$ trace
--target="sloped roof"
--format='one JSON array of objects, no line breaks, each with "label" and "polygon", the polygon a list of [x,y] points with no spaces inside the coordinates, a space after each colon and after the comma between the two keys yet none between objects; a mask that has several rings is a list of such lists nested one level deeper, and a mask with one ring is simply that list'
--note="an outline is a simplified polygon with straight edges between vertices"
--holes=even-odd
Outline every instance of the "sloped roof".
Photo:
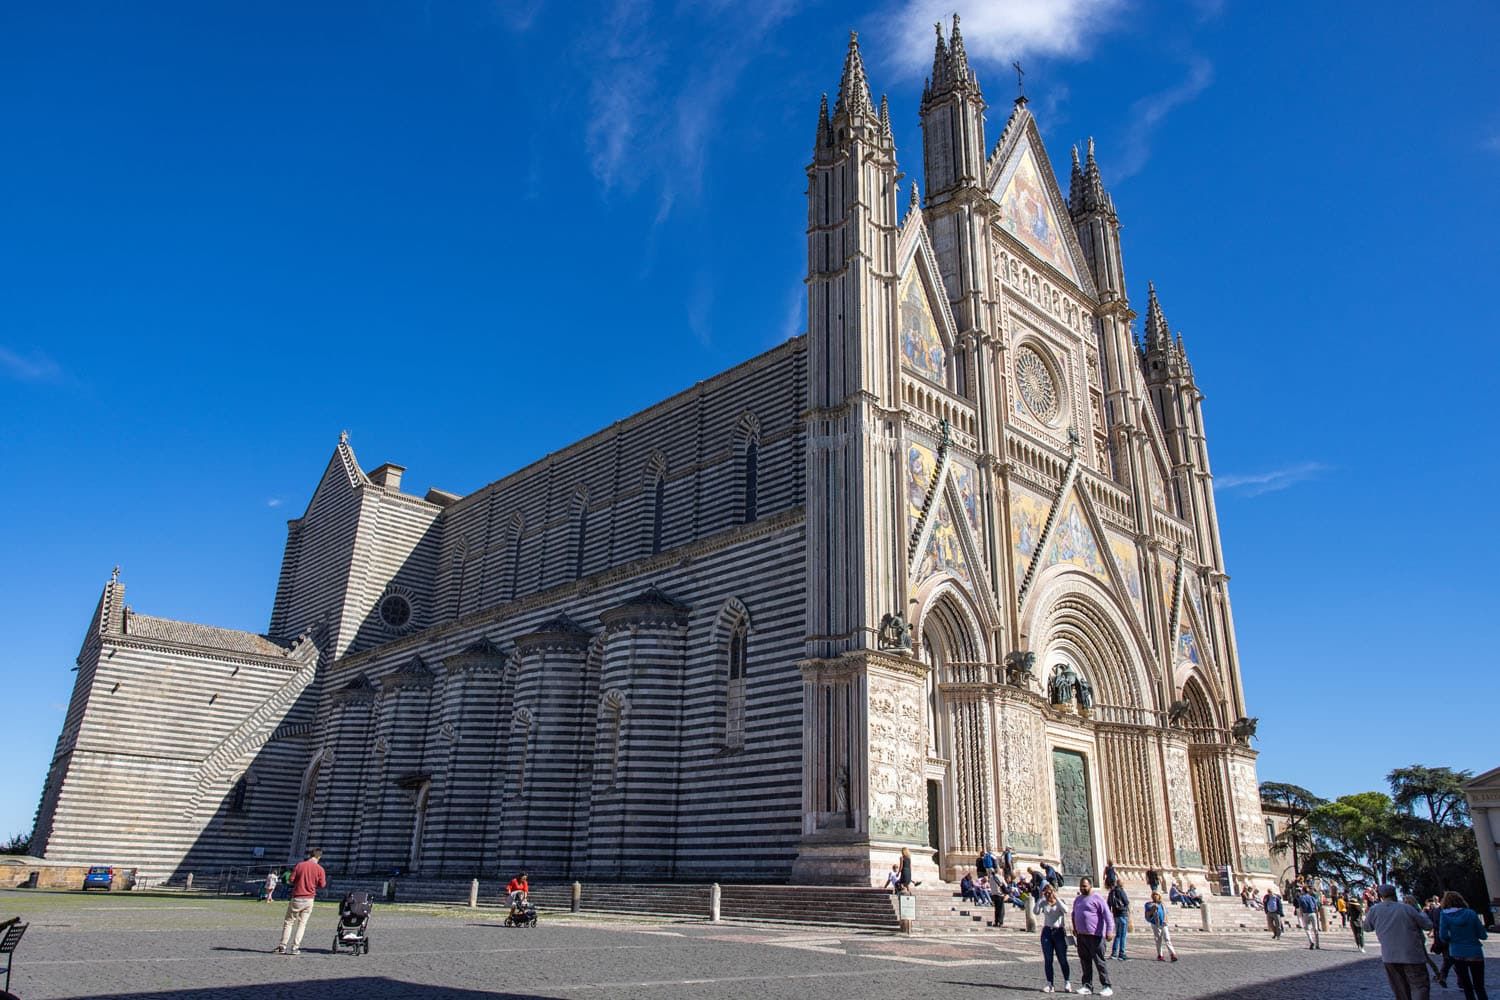
[{"label": "sloped roof", "polygon": [[275,657],[286,657],[289,647],[263,635],[133,613],[125,615],[125,634],[138,638],[158,640],[210,648],[224,651]]}]

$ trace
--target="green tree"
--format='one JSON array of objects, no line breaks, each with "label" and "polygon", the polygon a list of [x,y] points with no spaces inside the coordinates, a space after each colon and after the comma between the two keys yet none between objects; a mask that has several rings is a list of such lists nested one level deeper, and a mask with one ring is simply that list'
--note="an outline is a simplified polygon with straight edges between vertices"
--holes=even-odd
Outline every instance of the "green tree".
[{"label": "green tree", "polygon": [[1469,823],[1468,808],[1462,785],[1474,776],[1471,771],[1456,771],[1447,767],[1430,768],[1419,764],[1393,770],[1387,776],[1395,807],[1402,811],[1416,815],[1419,807],[1427,813],[1426,819],[1436,826],[1463,826]]},{"label": "green tree", "polygon": [[24,855],[29,854],[32,838],[30,833],[16,833],[7,841],[0,845],[0,855]]},{"label": "green tree", "polygon": [[1390,796],[1374,791],[1344,796],[1319,806],[1308,813],[1307,820],[1316,848],[1308,863],[1308,873],[1334,878],[1346,885],[1364,883],[1383,883],[1389,881],[1393,867],[1400,859],[1404,842],[1401,819]]},{"label": "green tree", "polygon": [[1315,848],[1306,820],[1309,814],[1327,801],[1303,787],[1288,783],[1274,782],[1263,782],[1260,786],[1261,800],[1279,806],[1288,813],[1289,819],[1286,827],[1277,835],[1271,846],[1279,850],[1291,850],[1294,872],[1298,875],[1303,874],[1302,859],[1311,855]]},{"label": "green tree", "polygon": [[1450,889],[1460,892],[1472,903],[1481,903],[1487,896],[1463,785],[1473,774],[1444,767],[1432,768],[1416,764],[1391,771],[1387,777],[1398,814],[1403,849],[1395,867],[1395,878],[1422,899]]}]

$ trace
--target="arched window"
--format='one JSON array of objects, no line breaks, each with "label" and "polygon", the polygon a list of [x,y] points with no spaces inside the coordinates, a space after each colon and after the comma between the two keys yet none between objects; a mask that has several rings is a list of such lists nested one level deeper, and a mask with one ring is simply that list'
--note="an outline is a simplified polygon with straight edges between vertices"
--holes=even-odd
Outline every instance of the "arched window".
[{"label": "arched window", "polygon": [[659,475],[654,482],[653,493],[651,529],[651,554],[661,553],[663,546],[663,525],[665,501],[665,478]]},{"label": "arched window", "polygon": [[743,466],[743,499],[744,523],[752,523],[757,517],[758,495],[758,443],[752,439],[746,445]]},{"label": "arched window", "polygon": [[431,780],[423,780],[417,787],[413,822],[408,854],[407,869],[413,871],[420,870],[422,849],[431,787]]},{"label": "arched window", "polygon": [[241,814],[247,811],[248,795],[248,776],[242,774],[233,785],[228,802],[228,813]]},{"label": "arched window", "polygon": [[736,749],[744,746],[745,730],[746,681],[748,653],[748,623],[741,617],[730,633],[726,671],[727,676],[724,730],[726,748]]},{"label": "arched window", "polygon": [[613,789],[619,783],[623,726],[623,718],[627,704],[623,693],[618,690],[610,690],[603,698],[601,704],[601,742],[598,759],[603,770],[603,781],[606,789]]},{"label": "arched window", "polygon": [[520,595],[520,582],[523,522],[520,516],[516,515],[511,519],[509,544],[510,548],[509,557],[509,600],[516,600]]}]

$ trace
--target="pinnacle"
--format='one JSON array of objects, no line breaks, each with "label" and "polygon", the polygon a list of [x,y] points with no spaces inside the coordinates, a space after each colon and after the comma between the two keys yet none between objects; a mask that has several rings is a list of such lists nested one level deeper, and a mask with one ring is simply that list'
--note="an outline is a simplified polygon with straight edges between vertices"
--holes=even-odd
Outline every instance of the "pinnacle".
[{"label": "pinnacle", "polygon": [[953,69],[954,81],[960,83],[971,81],[973,76],[968,61],[960,29],[960,21],[959,16],[956,12],[953,16],[953,25],[950,40],[950,53]]},{"label": "pinnacle", "polygon": [[880,130],[883,137],[888,138],[892,138],[892,127],[888,97],[883,94],[880,101],[879,114],[879,120]]},{"label": "pinnacle", "polygon": [[825,92],[821,97],[815,141],[815,149],[823,148],[831,144],[832,130],[829,115],[827,94]]},{"label": "pinnacle", "polygon": [[1169,325],[1166,320],[1153,282],[1148,282],[1148,302],[1145,335],[1147,349],[1161,349],[1171,345],[1172,339]]},{"label": "pinnacle", "polygon": [[857,32],[851,31],[849,45],[841,79],[834,114],[835,118],[857,114],[872,115],[873,109],[866,74],[859,47]]}]

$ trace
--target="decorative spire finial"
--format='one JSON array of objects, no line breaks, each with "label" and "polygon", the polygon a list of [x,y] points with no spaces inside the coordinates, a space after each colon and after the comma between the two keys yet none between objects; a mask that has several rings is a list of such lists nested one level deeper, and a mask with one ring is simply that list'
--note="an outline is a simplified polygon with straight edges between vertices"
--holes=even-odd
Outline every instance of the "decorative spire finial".
[{"label": "decorative spire finial", "polygon": [[959,16],[956,12],[953,16],[953,25],[949,44],[954,82],[959,83],[972,82],[973,74],[969,66],[961,32]]},{"label": "decorative spire finial", "polygon": [[340,431],[339,442],[342,445],[347,445],[349,438],[349,432],[345,429]]},{"label": "decorative spire finial", "polygon": [[110,581],[111,584],[118,584],[121,572],[121,568],[117,563],[112,570]]},{"label": "decorative spire finial", "polygon": [[920,205],[920,199],[919,190],[917,182],[913,180],[911,187],[909,202],[909,210],[917,210]]},{"label": "decorative spire finial", "polygon": [[867,79],[860,52],[857,32],[851,30],[849,44],[834,112],[834,117],[858,114],[874,114]]},{"label": "decorative spire finial", "polygon": [[888,99],[887,95],[883,94],[880,101],[879,112],[879,123],[882,136],[889,139],[893,137],[892,126]]}]

